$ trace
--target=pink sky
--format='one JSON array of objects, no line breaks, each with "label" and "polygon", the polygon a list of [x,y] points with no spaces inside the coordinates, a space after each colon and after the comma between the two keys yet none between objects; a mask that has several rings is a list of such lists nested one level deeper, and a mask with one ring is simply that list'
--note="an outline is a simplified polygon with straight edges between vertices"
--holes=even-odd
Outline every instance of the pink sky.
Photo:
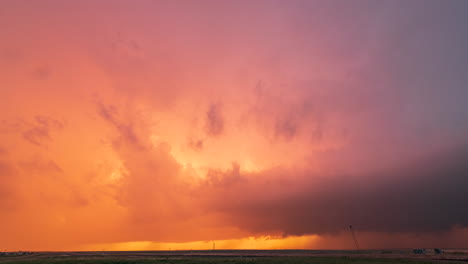
[{"label": "pink sky", "polygon": [[0,2],[0,186],[0,250],[37,250],[166,249],[211,248],[211,241],[218,241],[219,248],[354,248],[347,226],[351,224],[356,228],[361,245],[366,248],[403,247],[467,247],[468,225],[467,201],[468,173],[466,62],[468,58],[467,4],[463,1],[95,1],[7,1]]}]

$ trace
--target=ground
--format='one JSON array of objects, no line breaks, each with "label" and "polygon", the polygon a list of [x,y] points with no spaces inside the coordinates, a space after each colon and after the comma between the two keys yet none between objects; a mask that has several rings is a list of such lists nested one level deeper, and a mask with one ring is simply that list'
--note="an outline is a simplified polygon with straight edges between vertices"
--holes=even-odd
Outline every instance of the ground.
[{"label": "ground", "polygon": [[468,261],[468,255],[459,251],[447,252],[443,254],[435,254],[431,252],[423,255],[411,254],[410,250],[333,251],[287,250],[218,250],[214,251],[147,251],[125,252],[34,252],[27,254],[0,256],[0,264],[44,264],[48,263],[55,264],[137,264],[215,264],[219,263],[234,264],[352,264],[362,263],[367,264],[383,264],[404,263],[411,264],[436,263],[460,263]]}]

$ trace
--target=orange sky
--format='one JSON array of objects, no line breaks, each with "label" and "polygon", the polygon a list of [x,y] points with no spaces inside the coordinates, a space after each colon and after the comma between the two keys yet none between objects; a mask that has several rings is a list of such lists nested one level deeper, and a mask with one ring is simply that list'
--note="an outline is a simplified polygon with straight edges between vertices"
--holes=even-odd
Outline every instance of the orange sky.
[{"label": "orange sky", "polygon": [[[468,215],[460,210],[468,200],[463,188],[467,186],[466,149],[466,108],[463,104],[465,75],[458,71],[461,66],[456,58],[465,56],[466,50],[455,45],[455,37],[468,35],[441,18],[455,10],[461,10],[455,3],[443,9],[438,21],[411,5],[403,15],[398,11],[405,2],[393,5],[362,1],[355,4],[321,1],[264,2],[259,1],[183,3],[176,1],[7,1],[0,4],[0,250],[95,250],[210,249],[214,240],[218,248],[353,248],[354,244],[346,227],[352,223],[356,227],[361,245],[366,248],[428,246],[447,247],[466,247]],[[403,36],[415,31],[423,32],[412,41],[428,43],[428,50],[420,50]],[[418,28],[427,22],[438,39],[448,40],[440,45]],[[428,61],[440,66],[425,66],[428,54],[444,54],[448,48],[451,56],[432,56]],[[452,36],[444,28],[453,28]],[[461,11],[454,16],[465,17]]]}]

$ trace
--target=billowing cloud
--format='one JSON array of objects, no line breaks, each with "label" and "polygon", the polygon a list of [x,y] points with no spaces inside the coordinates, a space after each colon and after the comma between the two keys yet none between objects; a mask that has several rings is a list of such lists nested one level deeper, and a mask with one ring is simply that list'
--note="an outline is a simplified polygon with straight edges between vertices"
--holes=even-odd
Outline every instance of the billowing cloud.
[{"label": "billowing cloud", "polygon": [[[286,235],[294,235],[336,233],[350,224],[358,225],[362,231],[391,232],[415,232],[446,231],[457,226],[466,226],[468,222],[468,215],[461,209],[465,207],[468,169],[466,163],[468,151],[464,146],[406,164],[401,167],[386,170],[376,171],[368,175],[341,175],[331,179],[322,175],[317,175],[312,172],[275,169],[253,175],[239,174],[239,168],[237,167],[209,179],[201,192],[210,195],[213,203],[209,206],[223,212],[230,223],[258,233],[282,232]],[[258,191],[257,186],[262,186],[262,192]],[[222,201],[216,198],[223,197]]]}]

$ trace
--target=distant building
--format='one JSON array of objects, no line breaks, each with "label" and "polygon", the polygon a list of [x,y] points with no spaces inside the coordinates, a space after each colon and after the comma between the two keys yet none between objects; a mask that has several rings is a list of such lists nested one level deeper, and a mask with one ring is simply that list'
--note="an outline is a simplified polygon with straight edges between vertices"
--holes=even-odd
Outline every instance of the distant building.
[{"label": "distant building", "polygon": [[434,248],[434,253],[437,254],[442,254],[443,252],[443,250],[438,248]]}]

